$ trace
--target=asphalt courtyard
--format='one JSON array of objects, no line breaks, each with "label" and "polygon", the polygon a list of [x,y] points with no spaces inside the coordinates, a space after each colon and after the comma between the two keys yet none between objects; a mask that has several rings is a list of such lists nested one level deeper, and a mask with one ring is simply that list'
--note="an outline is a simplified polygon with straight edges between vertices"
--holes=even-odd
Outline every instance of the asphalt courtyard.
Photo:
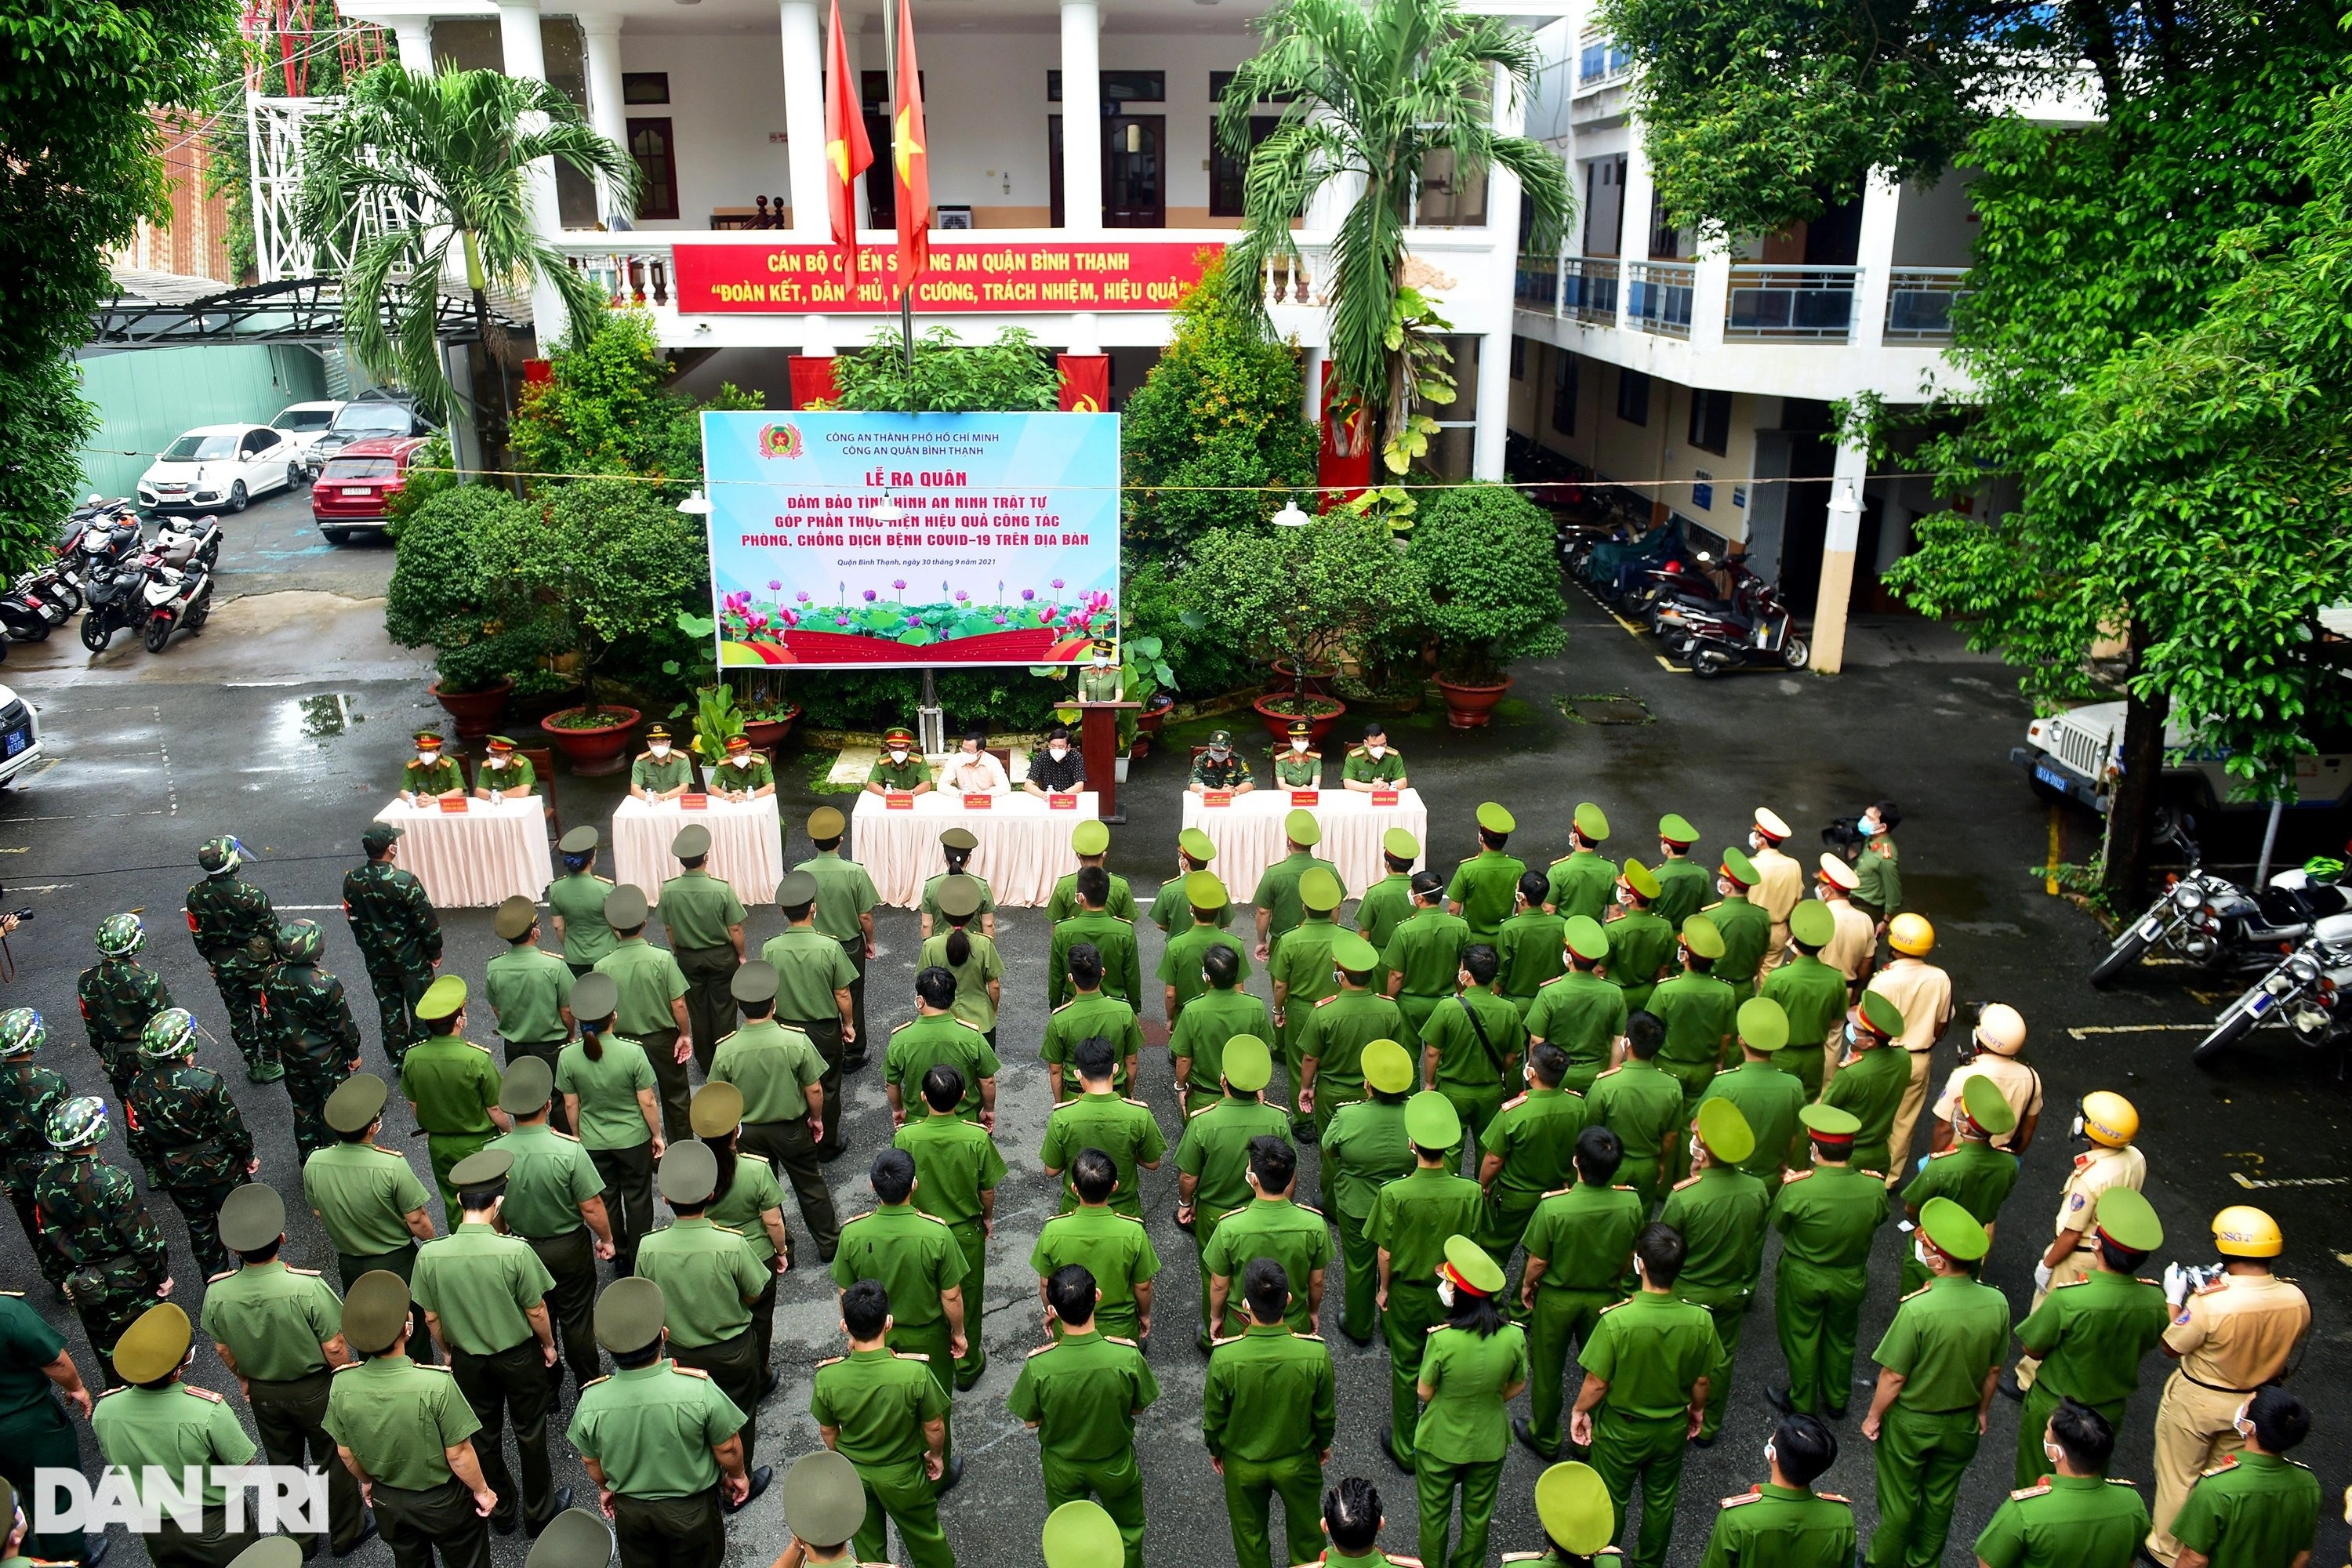
[{"label": "asphalt courtyard", "polygon": [[[1748,675],[1705,684],[1661,667],[1654,647],[1572,593],[1569,652],[1525,668],[1493,729],[1458,736],[1428,712],[1390,725],[1432,810],[1430,863],[1444,868],[1474,850],[1474,806],[1499,799],[1525,824],[1511,848],[1537,865],[1558,856],[1573,804],[1596,799],[1617,825],[1616,852],[1649,851],[1646,826],[1672,809],[1703,827],[1705,854],[1740,836],[1755,805],[1780,810],[1811,852],[1821,826],[1882,795],[1900,801],[1906,902],[1933,919],[1959,998],[2018,1005],[2051,1100],[1988,1268],[2022,1318],[2032,1266],[2073,1151],[2064,1134],[2074,1099],[2095,1088],[2120,1089],[2140,1108],[2150,1195],[2172,1239],[2154,1262],[2209,1260],[2206,1220],[2225,1203],[2259,1202],[2284,1226],[2288,1268],[2314,1297],[2318,1326],[2294,1381],[2318,1420],[2302,1454],[2332,1489],[2346,1479],[2347,1337],[2352,1166],[2335,1065],[2266,1035],[2211,1072],[2187,1065],[2195,1033],[2225,999],[2175,968],[2151,968],[2104,995],[2082,983],[2105,939],[2091,918],[2044,890],[2047,862],[2089,858],[2096,825],[2037,802],[2006,758],[2029,716],[2008,673],[1937,628],[1905,620],[1864,626],[1845,676]],[[184,935],[180,904],[202,839],[234,832],[249,847],[249,874],[288,911],[320,920],[380,1071],[374,1010],[337,900],[363,826],[389,795],[413,725],[437,719],[423,662],[383,641],[380,600],[390,549],[322,546],[298,497],[230,518],[223,605],[204,634],[152,657],[130,639],[92,658],[69,637],[12,649],[0,677],[39,707],[50,762],[0,798],[0,907],[30,907],[0,1003],[38,1006],[55,1031],[44,1059],[86,1092],[104,1084],[75,1019],[74,984],[100,918],[130,908],[145,914],[151,963],[215,1035],[202,1058],[226,1073],[263,1151],[261,1178],[291,1194],[299,1186],[284,1091],[245,1083],[212,987]],[[1013,1173],[999,1194],[982,1329],[991,1366],[953,1414],[968,1478],[942,1504],[950,1540],[963,1561],[1033,1562],[1045,1509],[1034,1439],[1003,1405],[1024,1352],[1040,1342],[1040,1309],[1027,1253],[1056,1201],[1037,1153],[1049,1100],[1034,1053],[1042,1032],[1047,932],[1038,911],[1014,910],[998,926],[1006,958],[998,1138]],[[1144,1180],[1150,1229],[1163,1265],[1151,1361],[1163,1394],[1138,1426],[1154,1563],[1209,1565],[1231,1561],[1220,1484],[1202,1447],[1192,1246],[1172,1224],[1173,1163]],[[1717,1447],[1688,1456],[1672,1561],[1696,1563],[1718,1500],[1759,1480],[1780,1359],[1770,1319],[1773,1247],[1739,1353],[1730,1417]],[[811,1255],[782,1284],[776,1334],[782,1388],[759,1412],[760,1459],[781,1467],[818,1441],[805,1407],[814,1363],[844,1350],[830,1288]],[[1338,1335],[1335,1268],[1326,1315],[1342,1407],[1328,1477],[1364,1474],[1382,1489],[1391,1552],[1416,1552],[1413,1488],[1379,1452],[1389,1397],[1386,1356]],[[1172,861],[1183,733],[1135,770],[1111,862],[1147,896]],[[2018,1406],[2000,1399],[1960,1501],[1946,1561],[1958,1563],[2008,1489]],[[877,1073],[848,1080],[849,1156],[827,1168],[845,1215],[869,1205],[864,1169],[890,1132]],[[916,918],[884,910],[869,1003],[877,1027],[910,1016]],[[1530,1493],[1540,1462],[1512,1446],[1493,1550],[1540,1548]],[[14,1226],[0,1229],[0,1283],[24,1289],[93,1373],[78,1322],[43,1289]],[[1853,1498],[1867,1535],[1875,1489],[1858,1385],[1839,1462],[1822,1484]],[[2147,1482],[2161,1358],[2150,1358],[2123,1433],[2114,1473]],[[486,910],[448,913],[446,971],[476,982],[498,947]],[[786,1542],[778,1493],[732,1521],[730,1562],[765,1565]],[[1889,1226],[1876,1257],[1858,1372],[1894,1309],[1903,1238]],[[176,1210],[153,1205],[175,1258],[173,1299],[195,1313],[203,1292]],[[788,860],[804,855],[810,758],[784,759]],[[564,776],[556,786],[566,824],[604,819],[617,787]],[[297,1203],[289,1260],[332,1268],[326,1240]],[[1142,1091],[1174,1136],[1165,1053],[1146,1057]],[[235,1398],[234,1383],[205,1348],[193,1375]],[[592,1501],[583,1471],[559,1440],[558,1479]],[[2345,1561],[2345,1527],[2328,1520],[2317,1560]],[[409,1149],[406,1110],[394,1105],[383,1142]],[[782,923],[770,908],[751,914],[755,947]],[[493,1542],[500,1563],[521,1563],[520,1535]],[[118,1126],[104,1152],[133,1169]],[[1139,927],[1148,965],[1162,939]],[[373,1543],[355,1562],[389,1561]]]}]

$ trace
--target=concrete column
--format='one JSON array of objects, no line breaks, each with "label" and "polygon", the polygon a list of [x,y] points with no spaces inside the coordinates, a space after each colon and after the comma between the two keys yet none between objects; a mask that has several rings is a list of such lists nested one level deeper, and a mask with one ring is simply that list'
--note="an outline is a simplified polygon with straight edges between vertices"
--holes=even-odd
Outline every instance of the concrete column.
[{"label": "concrete column", "polygon": [[1511,333],[1507,331],[1486,334],[1481,339],[1476,384],[1476,405],[1473,433],[1473,479],[1484,481],[1501,481],[1505,476],[1505,458],[1510,394],[1509,363]]},{"label": "concrete column", "polygon": [[[583,37],[591,123],[598,133],[625,150],[628,146],[627,118],[623,91],[619,41],[623,19],[617,15],[582,16],[578,19]],[[599,192],[600,210],[608,216],[614,214],[634,222],[634,212],[609,188]]]},{"label": "concrete column", "polygon": [[1841,443],[1835,455],[1813,628],[1811,668],[1823,674],[1836,674],[1842,670],[1854,571],[1867,454],[1863,447]]},{"label": "concrete column", "polygon": [[394,30],[399,60],[404,67],[411,71],[430,74],[434,69],[432,48],[434,18],[429,16],[404,16],[385,19]]},{"label": "concrete column", "polygon": [[1622,210],[1620,254],[1620,283],[1617,326],[1622,330],[1632,330],[1633,280],[1630,268],[1633,263],[1648,261],[1654,188],[1637,124],[1628,152],[1624,188],[1621,194]]},{"label": "concrete column", "polygon": [[1102,132],[1099,73],[1099,12],[1095,0],[1064,0],[1060,6],[1064,191],[1064,229],[1074,234],[1096,234],[1101,230]]},{"label": "concrete column", "polygon": [[[503,73],[510,78],[545,82],[546,69],[537,0],[501,0],[499,10]],[[562,231],[551,159],[539,161],[529,169],[528,178],[532,226],[536,232],[547,237],[560,237]],[[555,342],[568,331],[569,320],[560,295],[542,281],[532,288],[532,307],[539,354],[546,355]]]},{"label": "concrete column", "polygon": [[[1522,190],[1517,177],[1498,163],[1490,165],[1486,227],[1495,242],[1487,255],[1489,298],[1502,300],[1502,330],[1486,335],[1481,343],[1473,440],[1473,478],[1486,482],[1503,479],[1509,411],[1511,329]],[[1523,130],[1526,106],[1516,96],[1511,80],[1498,67],[1491,75],[1492,127],[1497,135],[1517,136]]]},{"label": "concrete column", "polygon": [[1694,267],[1694,289],[1690,341],[1695,350],[1718,351],[1723,345],[1731,260],[1728,250],[1719,244],[1712,251],[1696,259]]},{"label": "concrete column", "polygon": [[785,100],[784,110],[793,235],[802,240],[822,240],[829,237],[823,88],[823,19],[814,0],[783,0],[780,7],[780,27]]},{"label": "concrete column", "polygon": [[1310,426],[1317,426],[1322,415],[1321,391],[1328,352],[1324,347],[1305,347],[1302,355],[1302,416]]},{"label": "concrete column", "polygon": [[1865,187],[1859,228],[1857,261],[1860,267],[1852,342],[1858,351],[1881,348],[1890,289],[1892,259],[1901,187],[1881,171],[1874,171]]}]

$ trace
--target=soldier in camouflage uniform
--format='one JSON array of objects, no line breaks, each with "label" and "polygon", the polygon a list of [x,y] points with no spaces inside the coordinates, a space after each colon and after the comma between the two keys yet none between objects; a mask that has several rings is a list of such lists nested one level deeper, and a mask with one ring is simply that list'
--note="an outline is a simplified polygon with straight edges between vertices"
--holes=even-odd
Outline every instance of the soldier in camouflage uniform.
[{"label": "soldier in camouflage uniform", "polygon": [[409,1047],[430,1035],[414,1011],[442,957],[443,940],[436,911],[416,876],[394,865],[398,826],[372,824],[362,837],[368,862],[347,874],[342,884],[343,906],[379,1005],[383,1047],[396,1075]]},{"label": "soldier in camouflage uniform", "polygon": [[189,924],[196,949],[210,967],[228,1016],[232,1037],[247,1063],[248,1079],[257,1082],[277,1081],[284,1073],[270,1051],[261,1018],[261,990],[274,962],[275,918],[268,895],[236,875],[242,862],[241,844],[232,837],[212,838],[200,847],[197,859],[207,879],[190,889],[185,900]]},{"label": "soldier in camouflage uniform", "polygon": [[174,1005],[161,975],[145,970],[134,960],[144,942],[143,924],[135,914],[121,913],[107,917],[97,929],[96,942],[102,962],[80,974],[78,988],[80,1007],[91,1045],[118,1099],[138,1069],[137,1047],[142,1031],[152,1017]]},{"label": "soldier in camouflage uniform", "polygon": [[42,1242],[32,1200],[33,1181],[52,1157],[45,1129],[50,1110],[70,1096],[67,1080],[58,1071],[34,1064],[32,1057],[47,1042],[47,1031],[38,1013],[29,1008],[16,1008],[0,1015],[0,1181],[16,1208],[41,1271],[52,1287],[61,1288],[68,1270],[61,1258]]},{"label": "soldier in camouflage uniform", "polygon": [[279,927],[276,943],[279,964],[265,989],[266,1009],[278,1058],[286,1069],[299,1161],[306,1163],[315,1151],[339,1140],[323,1121],[325,1101],[337,1087],[361,1068],[362,1036],[347,1003],[342,982],[319,965],[323,933],[315,922],[299,919]]},{"label": "soldier in camouflage uniform", "polygon": [[200,1273],[207,1278],[233,1267],[217,1232],[219,1209],[230,1193],[258,1168],[253,1141],[219,1074],[194,1063],[197,1029],[191,1015],[174,1007],[151,1020],[141,1040],[142,1068],[123,1098],[127,1141],[147,1172],[150,1189],[166,1193],[184,1216]]},{"label": "soldier in camouflage uniform", "polygon": [[130,1176],[95,1153],[109,1128],[105,1104],[96,1097],[79,1097],[58,1103],[48,1118],[45,1133],[56,1156],[34,1182],[34,1201],[43,1239],[70,1268],[64,1289],[83,1326],[110,1387],[122,1386],[111,1360],[111,1349],[133,1321],[172,1290],[164,1236],[143,1205]]}]

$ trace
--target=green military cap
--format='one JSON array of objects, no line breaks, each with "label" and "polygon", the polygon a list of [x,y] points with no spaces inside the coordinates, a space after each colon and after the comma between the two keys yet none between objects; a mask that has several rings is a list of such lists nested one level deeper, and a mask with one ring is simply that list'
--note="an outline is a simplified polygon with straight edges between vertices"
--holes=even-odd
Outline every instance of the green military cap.
[{"label": "green military cap", "polygon": [[1207,744],[1212,747],[1229,747],[1233,742],[1230,731],[1223,729],[1213,730],[1207,738]]},{"label": "green military cap", "polygon": [[1195,862],[1205,864],[1214,858],[1216,852],[1215,845],[1205,832],[1198,828],[1187,828],[1179,833],[1179,847],[1182,853]]},{"label": "green military cap", "polygon": [[646,893],[633,883],[619,883],[605,897],[604,911],[608,925],[617,931],[626,931],[640,928],[646,923],[649,909]]},{"label": "green military cap", "polygon": [[353,1282],[342,1306],[341,1326],[344,1338],[352,1349],[370,1355],[384,1352],[400,1338],[409,1321],[412,1300],[408,1286],[397,1274],[383,1268],[367,1272]]},{"label": "green military cap", "polygon": [[1322,829],[1313,814],[1302,808],[1294,808],[1285,816],[1285,836],[1289,842],[1303,847],[1313,847],[1322,840]]},{"label": "green military cap", "polygon": [[1989,1239],[1982,1226],[1958,1203],[1941,1196],[1929,1198],[1920,1210],[1919,1228],[1928,1242],[1939,1251],[1960,1262],[1981,1260],[1989,1249]]},{"label": "green military cap", "polygon": [[[2013,1131],[2018,1121],[2015,1110],[1989,1077],[1978,1074],[1963,1081],[1961,1098],[1968,1119],[1988,1135],[1998,1136]],[[2100,1215],[2105,1217],[2104,1194]]]},{"label": "green military cap", "polygon": [[1695,913],[1685,919],[1681,930],[1681,939],[1695,956],[1709,960],[1720,959],[1726,950],[1721,931],[1712,919],[1702,913]]},{"label": "green military cap", "polygon": [[485,1148],[457,1162],[450,1170],[448,1179],[452,1186],[460,1190],[488,1185],[504,1180],[512,1170],[513,1153],[506,1149]]},{"label": "green military cap", "polygon": [[1319,866],[1309,868],[1301,878],[1298,886],[1298,893],[1302,905],[1308,910],[1320,913],[1335,910],[1343,900],[1344,891],[1338,879],[1328,870]]},{"label": "green military cap", "polygon": [[593,826],[583,826],[566,831],[559,841],[558,849],[566,854],[583,854],[597,849],[600,846],[599,830]]},{"label": "green military cap", "polygon": [[1108,826],[1099,820],[1080,821],[1073,829],[1070,841],[1073,852],[1080,856],[1093,856],[1106,853],[1109,845],[1109,834]]},{"label": "green military cap", "polygon": [[1612,1505],[1605,1484],[1596,1470],[1581,1462],[1569,1461],[1552,1465],[1540,1475],[1535,1488],[1535,1504],[1546,1536],[1564,1552],[1584,1557],[1595,1556],[1608,1543],[1614,1528]]},{"label": "green military cap", "polygon": [[792,1534],[808,1545],[828,1551],[850,1541],[866,1521],[867,1507],[863,1482],[851,1460],[833,1450],[822,1447],[795,1461],[783,1480],[783,1506]]},{"label": "green military cap", "polygon": [[487,737],[486,743],[488,750],[494,752],[512,752],[518,749],[518,744],[512,738],[502,734],[493,734]]},{"label": "green military cap", "polygon": [[445,739],[436,730],[426,728],[413,731],[412,740],[421,748],[439,748],[445,745]]},{"label": "green military cap", "polygon": [[1748,1159],[1755,1151],[1755,1135],[1744,1113],[1728,1099],[1702,1100],[1695,1118],[1698,1135],[1711,1153],[1726,1164],[1736,1165]]},{"label": "green military cap", "polygon": [[389,823],[373,823],[362,832],[361,841],[364,852],[371,856],[380,857],[404,834],[404,828]]},{"label": "green military cap", "polygon": [[1404,1124],[1410,1142],[1423,1148],[1440,1152],[1456,1146],[1462,1139],[1462,1130],[1458,1110],[1442,1093],[1425,1089],[1406,1100]]},{"label": "green military cap", "polygon": [[1244,1092],[1256,1092],[1264,1089],[1271,1077],[1271,1057],[1265,1042],[1255,1036],[1237,1035],[1229,1039],[1223,1059],[1223,1077],[1232,1089]]},{"label": "green military cap", "polygon": [[845,827],[845,816],[836,808],[829,805],[820,807],[812,812],[806,823],[806,830],[811,839],[819,840],[836,838],[842,836]]},{"label": "green military cap", "polygon": [[773,1001],[778,994],[780,978],[774,966],[763,960],[752,960],[739,966],[730,980],[730,994],[738,1003],[756,1005]]},{"label": "green military cap", "polygon": [[1871,990],[1864,992],[1858,1010],[1863,1021],[1873,1030],[1890,1038],[1903,1033],[1906,1026],[1902,1013],[1896,1004],[1883,993]]},{"label": "green military cap", "polygon": [[671,1146],[664,1154],[658,1167],[658,1188],[663,1198],[673,1205],[695,1205],[707,1203],[715,1193],[718,1173],[716,1157],[708,1146],[697,1141]]},{"label": "green military cap", "polygon": [[[2150,1253],[2163,1245],[2164,1230],[2150,1203],[2139,1190],[2117,1184],[2099,1194],[2095,1226],[2103,1236],[2121,1248]],[[1980,1076],[1968,1079],[1964,1089],[1990,1080]]]},{"label": "green military cap", "polygon": [[467,998],[467,988],[463,977],[446,973],[432,980],[414,1009],[418,1020],[435,1022],[453,1017],[465,1007]]},{"label": "green military cap", "polygon": [[1796,941],[1815,948],[1826,945],[1834,936],[1835,919],[1826,906],[1816,900],[1801,900],[1792,908],[1788,921],[1790,932]]},{"label": "green military cap", "polygon": [[184,1309],[164,1301],[149,1308],[125,1330],[112,1349],[112,1359],[116,1372],[126,1383],[143,1384],[163,1379],[180,1367],[186,1358],[192,1342],[192,1327]]},{"label": "green military cap", "polygon": [[701,824],[689,824],[679,830],[673,839],[670,847],[672,856],[681,861],[708,856],[711,843],[709,829]]},{"label": "green military cap", "polygon": [[[304,1559],[302,1547],[296,1537],[278,1535],[261,1539],[246,1548],[229,1562],[228,1568],[298,1568]],[[602,1563],[593,1568],[604,1568]]]},{"label": "green military cap", "polygon": [[785,874],[776,884],[775,900],[780,908],[791,909],[814,902],[819,894],[819,886],[814,876],[804,870],[794,870]]},{"label": "green military cap", "polygon": [[1626,885],[1644,900],[1654,900],[1662,889],[1654,874],[1637,861],[1629,858],[1622,867],[1621,877]]},{"label": "green military cap", "polygon": [[1501,1293],[1506,1282],[1505,1272],[1487,1252],[1470,1237],[1456,1234],[1448,1237],[1444,1244],[1445,1264],[1454,1277],[1457,1286],[1465,1286],[1479,1294],[1491,1297]]},{"label": "green military cap", "polygon": [[1816,1102],[1801,1108],[1799,1121],[1815,1137],[1825,1142],[1849,1142],[1855,1138],[1862,1127],[1858,1116],[1842,1109]]},{"label": "green military cap", "polygon": [[379,1118],[389,1094],[385,1080],[373,1073],[362,1072],[347,1079],[330,1094],[322,1112],[330,1129],[341,1133],[359,1132]]},{"label": "green military cap", "polygon": [[1412,1059],[1402,1046],[1394,1040],[1379,1039],[1368,1043],[1360,1054],[1360,1064],[1368,1089],[1383,1093],[1400,1093],[1411,1086],[1413,1075]]},{"label": "green military cap", "polygon": [[1040,1546],[1045,1568],[1118,1568],[1125,1560],[1123,1542],[1116,1524],[1106,1510],[1089,1498],[1069,1501],[1054,1510],[1045,1525]]},{"label": "green military cap", "polygon": [[[598,1514],[585,1508],[571,1508],[558,1514],[547,1524],[530,1548],[524,1568],[607,1568],[614,1551],[612,1534]],[[289,1543],[292,1538],[277,1537]]]},{"label": "green military cap", "polygon": [[1743,888],[1752,888],[1758,885],[1760,876],[1750,858],[1745,851],[1735,846],[1726,846],[1721,858],[1721,871]]},{"label": "green military cap", "polygon": [[1785,1009],[1780,1002],[1768,997],[1750,997],[1740,1005],[1737,1016],[1737,1029],[1741,1041],[1759,1051],[1769,1052],[1783,1048],[1788,1041],[1789,1025]]},{"label": "green military cap", "polygon": [[666,724],[656,722],[647,727],[645,732],[646,738],[649,740],[671,738],[671,732]]},{"label": "green military cap", "polygon": [[[730,1082],[709,1082],[694,1093],[690,1102],[690,1124],[697,1139],[719,1138],[734,1132],[740,1124],[744,1100],[739,1088]],[[715,1187],[716,1166],[714,1159],[713,1179]]]},{"label": "green military cap", "polygon": [[950,919],[969,918],[980,910],[982,900],[979,885],[970,876],[959,873],[945,878],[939,889],[936,900],[942,913]]},{"label": "green military cap", "polygon": [[1361,934],[1343,930],[1333,941],[1332,956],[1336,967],[1352,973],[1367,973],[1380,965],[1380,953]]},{"label": "green military cap", "polygon": [[1194,909],[1209,911],[1224,909],[1229,902],[1227,891],[1220,879],[1213,873],[1203,870],[1190,873],[1183,879],[1183,892],[1186,902]]},{"label": "green military cap", "polygon": [[512,942],[524,936],[537,920],[536,910],[532,900],[526,895],[516,894],[502,901],[494,914],[494,930],[499,938]]},{"label": "green military cap", "polygon": [[1489,801],[1481,804],[1476,810],[1475,818],[1478,827],[1490,833],[1507,834],[1516,831],[1516,820],[1511,812],[1498,803]]},{"label": "green military cap", "polygon": [[607,1351],[616,1355],[631,1354],[654,1343],[665,1326],[666,1306],[661,1289],[651,1279],[633,1276],[614,1280],[599,1297],[594,1307],[594,1331],[597,1341]]},{"label": "green military cap", "polygon": [[1566,923],[1564,937],[1565,945],[1576,957],[1589,963],[1597,963],[1606,958],[1610,950],[1610,941],[1601,923],[1589,916],[1574,915]]},{"label": "green military cap", "polygon": [[281,1197],[270,1185],[250,1182],[235,1189],[222,1204],[217,1219],[217,1230],[222,1245],[233,1252],[260,1251],[277,1242],[285,1231],[285,1206]]},{"label": "green military cap", "polygon": [[978,838],[970,829],[960,826],[950,826],[941,833],[940,842],[943,849],[970,851],[978,848]]},{"label": "green military cap", "polygon": [[593,1021],[612,1017],[617,1009],[618,984],[608,974],[593,971],[575,981],[572,994],[571,1004],[575,1018],[583,1021]]},{"label": "green military cap", "polygon": [[1400,827],[1392,827],[1385,831],[1382,837],[1382,847],[1385,854],[1409,862],[1420,856],[1420,842],[1409,830]]},{"label": "green military cap", "polygon": [[1576,806],[1573,816],[1573,825],[1577,833],[1588,840],[1596,843],[1605,841],[1609,836],[1610,830],[1608,820],[1602,809],[1593,803],[1584,802]]},{"label": "green military cap", "polygon": [[516,1116],[534,1115],[548,1107],[553,1090],[552,1071],[542,1058],[526,1055],[516,1058],[508,1067],[502,1078],[499,1101],[500,1110]]},{"label": "green military cap", "polygon": [[1700,836],[1698,830],[1685,817],[1679,814],[1669,814],[1660,819],[1658,826],[1658,835],[1663,841],[1685,848],[1696,842]]}]

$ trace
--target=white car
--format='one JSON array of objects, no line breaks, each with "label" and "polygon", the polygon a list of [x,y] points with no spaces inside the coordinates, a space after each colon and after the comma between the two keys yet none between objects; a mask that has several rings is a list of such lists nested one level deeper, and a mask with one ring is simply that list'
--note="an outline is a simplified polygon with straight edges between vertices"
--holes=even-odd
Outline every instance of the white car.
[{"label": "white car", "polygon": [[170,444],[137,482],[138,503],[146,510],[184,510],[241,511],[253,497],[299,485],[302,455],[288,434],[265,426],[238,424],[199,426],[185,433]]},{"label": "white car", "polygon": [[42,752],[39,721],[31,706],[6,686],[0,686],[0,790],[7,787],[18,773],[32,766]]},{"label": "white car", "polygon": [[312,448],[331,426],[335,416],[346,405],[341,399],[296,403],[289,406],[270,423],[272,427],[292,442],[299,456],[307,461]]}]

